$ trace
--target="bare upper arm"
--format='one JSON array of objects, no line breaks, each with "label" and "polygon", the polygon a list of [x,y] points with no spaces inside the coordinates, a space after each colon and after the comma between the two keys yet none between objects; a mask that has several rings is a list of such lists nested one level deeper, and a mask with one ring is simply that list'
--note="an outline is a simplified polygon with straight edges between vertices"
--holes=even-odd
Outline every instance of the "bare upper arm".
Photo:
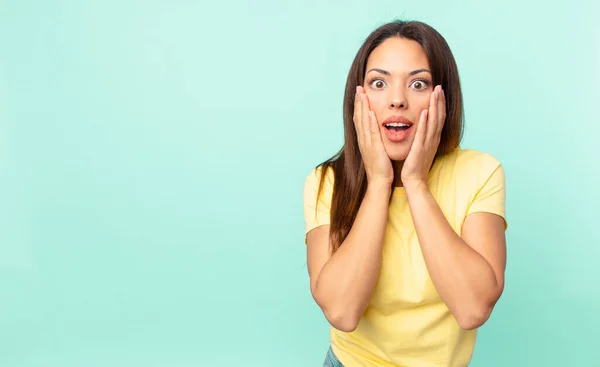
[{"label": "bare upper arm", "polygon": [[477,212],[468,215],[465,220],[462,227],[461,234],[462,239],[471,247],[481,255],[491,266],[501,290],[504,285],[504,275],[506,264],[506,250],[505,227],[504,218],[496,214],[484,212]]},{"label": "bare upper arm", "polygon": [[315,296],[315,291],[318,278],[320,273],[324,266],[330,258],[329,233],[330,225],[322,225],[309,231],[306,236],[307,256],[307,264],[310,280],[311,293]]}]

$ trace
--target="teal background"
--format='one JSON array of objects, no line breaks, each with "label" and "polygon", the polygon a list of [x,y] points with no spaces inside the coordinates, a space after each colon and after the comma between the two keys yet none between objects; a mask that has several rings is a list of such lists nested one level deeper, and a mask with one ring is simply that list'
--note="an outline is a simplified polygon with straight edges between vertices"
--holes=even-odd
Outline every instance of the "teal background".
[{"label": "teal background", "polygon": [[459,65],[466,107],[466,134],[462,146],[492,152],[504,165],[507,175],[508,261],[506,290],[490,321],[481,329],[472,366],[599,366],[600,290],[598,217],[600,176],[598,166],[600,51],[599,6],[597,2],[504,1],[485,4],[473,1],[325,1],[134,1],[62,1],[0,0],[0,323],[0,367],[143,366],[320,366],[328,345],[328,325],[310,295],[303,240],[302,187],[310,168],[334,153],[342,143],[341,102],[347,70],[361,42],[376,26],[395,18],[423,20],[446,36]]}]

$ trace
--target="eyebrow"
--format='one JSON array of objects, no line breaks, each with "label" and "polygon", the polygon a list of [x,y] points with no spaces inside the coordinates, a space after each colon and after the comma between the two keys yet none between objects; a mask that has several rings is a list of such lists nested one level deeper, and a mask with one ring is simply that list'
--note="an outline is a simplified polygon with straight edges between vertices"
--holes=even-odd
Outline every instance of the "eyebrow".
[{"label": "eyebrow", "polygon": [[[367,73],[371,72],[372,71],[378,72],[385,75],[390,76],[391,74],[390,72],[379,68],[371,68]],[[410,76],[416,75],[416,74],[424,72],[427,72],[431,74],[431,73],[428,69],[424,68],[420,68],[422,69],[417,69],[410,72],[409,75]]]}]

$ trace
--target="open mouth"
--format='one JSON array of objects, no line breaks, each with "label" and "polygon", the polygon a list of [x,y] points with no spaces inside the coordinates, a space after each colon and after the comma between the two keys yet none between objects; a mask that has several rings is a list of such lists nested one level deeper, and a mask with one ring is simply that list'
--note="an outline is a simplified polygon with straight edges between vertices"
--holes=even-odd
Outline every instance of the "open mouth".
[{"label": "open mouth", "polygon": [[395,133],[399,133],[408,130],[411,126],[411,125],[403,123],[387,123],[389,124],[385,124],[386,129],[387,129],[391,132]]},{"label": "open mouth", "polygon": [[405,140],[409,137],[411,129],[413,125],[410,121],[402,122],[395,121],[393,122],[384,123],[383,125],[385,128],[385,134],[388,139],[393,142],[401,142]]}]

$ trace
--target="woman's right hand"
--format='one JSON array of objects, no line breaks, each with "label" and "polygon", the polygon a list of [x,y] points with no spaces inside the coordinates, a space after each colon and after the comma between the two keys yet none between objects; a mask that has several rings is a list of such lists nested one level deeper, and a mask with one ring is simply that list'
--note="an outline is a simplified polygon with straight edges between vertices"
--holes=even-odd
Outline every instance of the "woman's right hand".
[{"label": "woman's right hand", "polygon": [[384,147],[380,130],[375,114],[369,108],[369,104],[367,96],[362,87],[358,86],[356,92],[353,118],[357,135],[359,148],[369,183],[380,182],[391,185],[394,179],[394,173],[392,163]]}]

